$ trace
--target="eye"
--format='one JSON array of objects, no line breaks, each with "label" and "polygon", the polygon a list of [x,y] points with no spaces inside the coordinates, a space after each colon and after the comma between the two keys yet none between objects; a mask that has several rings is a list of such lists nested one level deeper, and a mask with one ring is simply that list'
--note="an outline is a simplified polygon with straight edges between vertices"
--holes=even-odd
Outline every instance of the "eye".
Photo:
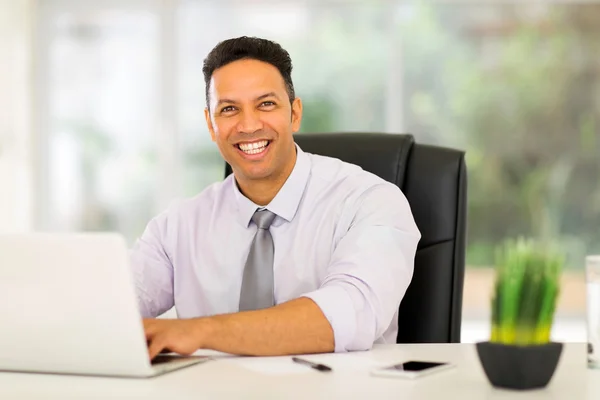
[{"label": "eye", "polygon": [[230,112],[235,110],[235,107],[233,106],[227,106],[223,108],[222,108],[220,112],[223,113],[225,113]]},{"label": "eye", "polygon": [[268,107],[274,106],[276,104],[272,101],[265,101],[261,103],[261,106]]}]

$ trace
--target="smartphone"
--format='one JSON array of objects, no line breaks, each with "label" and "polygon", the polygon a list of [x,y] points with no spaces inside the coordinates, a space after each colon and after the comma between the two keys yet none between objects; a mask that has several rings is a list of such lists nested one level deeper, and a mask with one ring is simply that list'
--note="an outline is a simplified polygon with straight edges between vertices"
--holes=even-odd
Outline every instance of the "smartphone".
[{"label": "smartphone", "polygon": [[411,379],[417,378],[452,368],[455,365],[445,362],[435,362],[410,360],[405,362],[386,367],[374,369],[370,373],[375,376],[392,377]]}]

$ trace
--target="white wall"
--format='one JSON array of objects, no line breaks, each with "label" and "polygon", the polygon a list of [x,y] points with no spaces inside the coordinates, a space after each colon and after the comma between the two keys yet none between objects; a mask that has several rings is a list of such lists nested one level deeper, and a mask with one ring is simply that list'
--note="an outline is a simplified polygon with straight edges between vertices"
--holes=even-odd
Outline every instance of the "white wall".
[{"label": "white wall", "polygon": [[33,0],[0,0],[0,232],[29,230],[32,224],[32,171],[33,163],[31,151],[32,137],[31,115],[32,93],[32,50]]}]

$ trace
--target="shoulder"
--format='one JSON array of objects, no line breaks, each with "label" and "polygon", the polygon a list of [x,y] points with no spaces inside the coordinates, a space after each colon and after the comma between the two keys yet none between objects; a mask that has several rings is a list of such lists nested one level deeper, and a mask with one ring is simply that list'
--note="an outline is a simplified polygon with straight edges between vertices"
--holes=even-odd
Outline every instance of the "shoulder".
[{"label": "shoulder", "polygon": [[411,208],[405,195],[398,186],[381,178],[374,174],[364,170],[359,166],[344,162],[338,159],[311,154],[311,172],[310,189],[314,203],[323,206],[329,205],[328,210],[336,209],[338,214],[346,219],[351,220],[353,224],[359,221],[369,221],[374,224],[404,226],[416,230],[414,219]]},{"label": "shoulder", "polygon": [[171,220],[195,220],[205,214],[210,214],[217,211],[216,208],[221,208],[229,206],[233,198],[233,175],[229,175],[225,180],[211,184],[198,194],[192,197],[173,200],[163,214]]},{"label": "shoulder", "polygon": [[174,200],[165,208],[151,219],[147,225],[143,235],[146,240],[154,240],[161,244],[168,254],[173,254],[174,250],[179,248],[183,243],[190,242],[190,238],[196,238],[208,231],[200,228],[209,224],[213,216],[222,211],[227,212],[231,204],[231,197],[233,197],[233,189],[231,185],[232,178],[228,177],[224,181],[214,183],[192,198],[182,198]]},{"label": "shoulder", "polygon": [[329,193],[330,195],[337,194],[346,198],[362,198],[380,194],[404,197],[399,187],[389,182],[370,172],[364,170],[359,166],[342,161],[336,158],[329,157],[313,154],[309,154],[311,161],[311,184],[316,188]]}]

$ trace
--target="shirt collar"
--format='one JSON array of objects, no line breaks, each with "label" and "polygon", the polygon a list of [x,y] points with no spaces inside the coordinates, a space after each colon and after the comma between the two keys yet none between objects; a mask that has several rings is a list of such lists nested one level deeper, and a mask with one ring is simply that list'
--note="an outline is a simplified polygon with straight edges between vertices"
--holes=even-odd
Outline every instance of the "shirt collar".
[{"label": "shirt collar", "polygon": [[[295,165],[290,175],[275,197],[265,208],[289,222],[293,219],[297,211],[310,175],[310,160],[307,154],[303,152],[296,143],[297,156]],[[238,208],[238,218],[240,222],[244,227],[248,227],[255,211],[260,207],[254,203],[240,192],[234,176],[233,178],[233,188]]]}]

